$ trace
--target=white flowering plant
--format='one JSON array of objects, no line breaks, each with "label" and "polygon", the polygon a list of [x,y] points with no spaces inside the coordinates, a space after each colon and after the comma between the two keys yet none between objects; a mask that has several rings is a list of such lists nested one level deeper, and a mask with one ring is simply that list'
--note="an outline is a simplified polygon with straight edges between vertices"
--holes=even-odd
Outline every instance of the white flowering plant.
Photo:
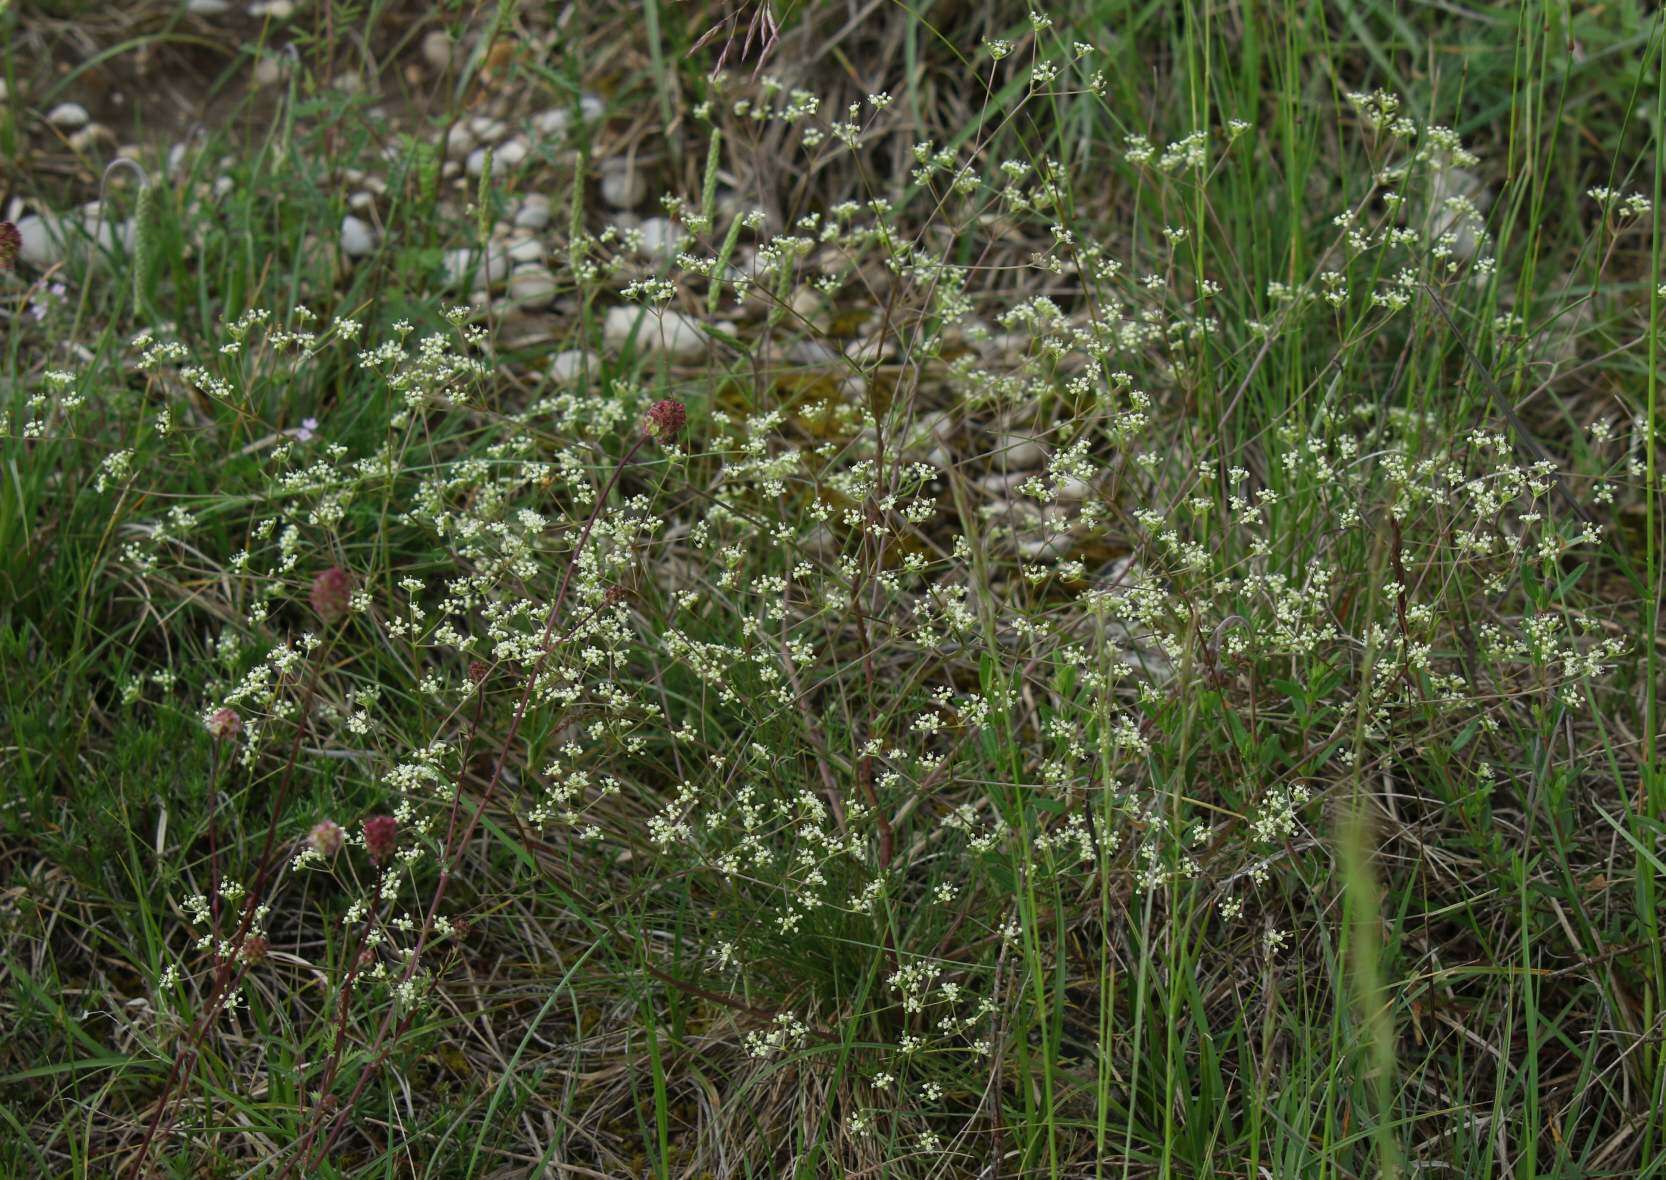
[{"label": "white flowering plant", "polygon": [[[281,1176],[345,1175],[430,1157],[432,1174],[477,1175],[489,1157],[586,1175],[1305,1175],[1503,1167],[1490,1125],[1529,1170],[1645,1169],[1659,1120],[1658,856],[1657,439],[1654,403],[1599,382],[1653,357],[1661,275],[1611,300],[1588,336],[1565,330],[1581,300],[1544,284],[1522,211],[1543,197],[1432,98],[1360,86],[1297,118],[1292,88],[1276,117],[1208,89],[1142,110],[1115,37],[1065,13],[1020,8],[965,39],[964,118],[926,120],[935,89],[911,74],[842,82],[772,69],[692,76],[656,206],[634,193],[636,157],[489,139],[492,116],[451,113],[438,141],[404,137],[383,154],[384,221],[342,238],[341,268],[298,248],[288,287],[252,285],[211,315],[167,318],[191,267],[243,275],[235,234],[190,226],[213,193],[288,226],[270,185],[184,181],[177,206],[147,185],[127,283],[95,350],[60,347],[58,311],[7,321],[17,378],[0,409],[7,669],[39,659],[89,706],[75,730],[44,695],[14,704],[8,731],[22,768],[7,848],[42,848],[57,823],[68,909],[112,943],[91,888],[119,864],[135,927],[117,1002],[86,1002],[122,1031],[96,1151],[136,1175],[233,1160]],[[1650,197],[1618,183],[1578,188],[1589,217],[1574,246],[1598,280],[1649,259]],[[34,877],[5,933],[8,962],[53,946]],[[60,1027],[36,1011],[9,1044],[63,1055]],[[564,223],[520,191],[563,168]],[[43,1091],[46,1112],[97,1104],[73,1077]],[[99,824],[66,786],[71,763],[98,779]],[[488,76],[508,4],[468,66]],[[464,298],[435,291],[439,273],[478,285]]]}]

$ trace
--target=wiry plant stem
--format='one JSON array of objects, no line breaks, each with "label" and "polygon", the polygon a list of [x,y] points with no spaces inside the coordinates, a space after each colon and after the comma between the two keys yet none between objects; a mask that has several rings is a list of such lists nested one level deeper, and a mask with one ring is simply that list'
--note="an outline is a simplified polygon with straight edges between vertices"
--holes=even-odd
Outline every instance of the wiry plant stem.
[{"label": "wiry plant stem", "polygon": [[[587,518],[568,563],[540,639],[539,654],[525,680],[511,725],[497,752],[492,773],[459,837],[457,832],[466,763],[460,767],[445,841],[442,847],[439,876],[412,954],[408,958],[399,983],[406,984],[414,976],[447,890],[454,862],[468,843],[499,782],[529,706],[536,683],[551,649],[551,641],[575,572],[592,531],[620,477],[652,435],[645,430],[639,434],[613,470]],[[414,1006],[394,1023],[396,1008],[390,1007],[370,1051],[370,1058],[346,1101],[332,1115],[317,1155],[320,1160],[328,1155],[345,1124],[344,1120],[415,1014]],[[313,1132],[310,1126],[302,1147],[291,1153],[275,1180],[285,1180],[297,1163],[305,1164]]]}]

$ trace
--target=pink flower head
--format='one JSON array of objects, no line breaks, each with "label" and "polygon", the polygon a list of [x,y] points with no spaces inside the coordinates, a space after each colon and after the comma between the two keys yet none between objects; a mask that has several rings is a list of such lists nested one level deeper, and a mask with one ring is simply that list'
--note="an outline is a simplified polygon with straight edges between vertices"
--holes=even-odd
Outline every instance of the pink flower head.
[{"label": "pink flower head", "polygon": [[649,408],[643,420],[642,428],[644,433],[662,441],[674,437],[682,431],[686,421],[686,408],[684,403],[669,399],[662,399]]},{"label": "pink flower head", "polygon": [[10,270],[23,244],[21,234],[16,225],[9,221],[0,221],[0,271]]},{"label": "pink flower head", "polygon": [[211,736],[218,741],[227,741],[235,739],[242,730],[242,723],[239,714],[231,707],[221,707],[209,717],[206,726]]},{"label": "pink flower head", "polygon": [[366,819],[361,823],[366,850],[372,862],[379,865],[388,859],[396,849],[398,824],[396,819],[390,815],[378,815]]},{"label": "pink flower head", "polygon": [[321,856],[332,857],[340,848],[344,839],[343,829],[334,821],[326,819],[321,821],[312,828],[307,839],[308,845]]},{"label": "pink flower head", "polygon": [[324,622],[333,623],[345,616],[349,610],[352,587],[352,576],[338,566],[332,566],[315,576],[309,596],[312,607]]}]

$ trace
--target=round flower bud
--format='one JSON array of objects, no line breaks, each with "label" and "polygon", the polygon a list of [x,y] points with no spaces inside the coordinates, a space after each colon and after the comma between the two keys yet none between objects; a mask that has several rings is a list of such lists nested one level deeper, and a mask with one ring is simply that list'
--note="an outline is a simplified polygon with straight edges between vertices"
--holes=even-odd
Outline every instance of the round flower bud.
[{"label": "round flower bud", "polygon": [[0,221],[0,271],[10,270],[23,244],[22,236],[16,225],[9,221]]},{"label": "round flower bud", "polygon": [[342,828],[334,821],[326,819],[321,821],[312,828],[307,839],[308,845],[321,856],[332,857],[340,849],[345,835]]},{"label": "round flower bud", "polygon": [[234,740],[242,730],[241,718],[235,710],[229,707],[222,707],[214,712],[207,720],[206,726],[211,736],[218,741],[227,741]]},{"label": "round flower bud", "polygon": [[349,610],[352,587],[352,576],[338,566],[332,566],[315,576],[309,596],[312,607],[324,622],[333,623],[344,617]]},{"label": "round flower bud", "polygon": [[392,815],[378,815],[366,819],[361,823],[366,850],[372,862],[380,866],[396,851],[398,822]]},{"label": "round flower bud", "polygon": [[680,433],[686,422],[686,408],[684,403],[670,399],[662,399],[654,404],[646,413],[642,426],[643,432],[662,441],[674,437]]}]

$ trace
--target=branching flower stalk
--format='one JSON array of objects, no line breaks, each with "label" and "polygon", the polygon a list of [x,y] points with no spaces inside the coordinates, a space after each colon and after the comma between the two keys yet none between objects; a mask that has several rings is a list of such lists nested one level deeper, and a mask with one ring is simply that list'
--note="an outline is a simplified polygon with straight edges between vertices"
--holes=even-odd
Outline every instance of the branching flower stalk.
[{"label": "branching flower stalk", "polygon": [[[567,565],[539,641],[539,654],[525,680],[511,724],[497,752],[490,777],[460,834],[457,829],[462,799],[466,761],[460,766],[441,857],[438,879],[414,947],[408,958],[399,983],[407,984],[414,975],[438,915],[456,861],[468,843],[501,778],[549,652],[571,582],[592,531],[621,476],[644,446],[654,440],[669,444],[683,428],[687,414],[681,402],[662,400],[650,408],[635,439],[614,468],[590,511]],[[397,1009],[391,1006],[369,1051],[369,1059],[349,1096],[332,1115],[316,1158],[327,1157],[360,1095],[415,1016],[414,1005],[395,1021]],[[302,1145],[289,1157],[276,1179],[283,1180],[298,1163],[308,1163],[306,1147],[314,1133],[310,1126]]]},{"label": "branching flower stalk", "polygon": [[212,986],[207,1004],[196,1022],[184,1051],[175,1055],[129,1175],[142,1178],[152,1145],[162,1127],[176,1087],[186,1086],[192,1075],[203,1037],[218,1018],[228,996],[234,993],[249,965],[241,951],[264,893],[276,848],[278,826],[288,800],[301,745],[309,728],[311,708],[321,668],[328,655],[328,641],[312,661],[296,724],[271,811],[264,842],[253,881],[247,893],[238,925],[229,940],[230,954],[222,958],[216,941]]},{"label": "branching flower stalk", "polygon": [[[357,945],[348,961],[348,971],[337,997],[337,1016],[335,1038],[320,1081],[317,1086],[321,1108],[328,1102],[346,1045],[346,1022],[354,983],[360,973],[361,965],[359,956],[363,953],[370,928],[375,922],[383,891],[382,885],[391,866],[389,856],[380,856],[377,878],[365,920],[360,928]],[[485,676],[475,678],[475,706],[460,754],[460,767],[467,768],[479,729],[485,703]],[[292,1158],[305,1161],[320,1124],[316,1119],[312,1119],[292,1153]],[[464,771],[460,769],[457,787],[453,801],[453,821],[461,794]],[[430,911],[430,925],[435,910]]]},{"label": "branching flower stalk", "polygon": [[[566,244],[585,312],[575,352],[527,384],[484,382],[496,312],[451,308],[452,337],[405,322],[356,355],[366,405],[387,398],[387,422],[348,422],[303,382],[263,379],[283,339],[316,356],[309,320],[293,314],[263,339],[241,318],[216,357],[146,387],[145,414],[185,387],[199,424],[259,455],[244,485],[169,500],[134,476],[152,459],[197,460],[196,437],[106,460],[108,480],[148,505],[121,525],[123,577],[214,619],[181,677],[245,719],[245,757],[273,787],[305,674],[265,627],[267,600],[298,588],[324,621],[365,620],[306,705],[307,755],[331,759],[334,815],[374,791],[349,835],[326,819],[291,863],[299,869],[356,848],[321,877],[360,896],[284,893],[287,954],[249,978],[267,923],[228,875],[234,791],[208,804],[209,899],[184,902],[217,957],[196,972],[190,1019],[169,982],[181,1055],[145,1143],[182,1144],[194,1067],[218,1034],[197,1009],[274,1015],[268,1041],[306,1060],[303,1100],[267,1111],[290,1178],[358,1148],[360,1113],[397,1075],[435,1005],[452,999],[461,896],[492,914],[483,945],[518,907],[551,938],[624,948],[649,1003],[685,1004],[707,1031],[652,1061],[659,1145],[686,1052],[708,1056],[739,1091],[770,1078],[782,1107],[757,1112],[761,1138],[805,1114],[837,1121],[827,1147],[853,1172],[909,1155],[955,1175],[1014,1150],[1021,1170],[1116,1158],[1146,1118],[1175,1169],[1190,1029],[1198,1013],[1163,989],[1216,943],[1244,962],[1233,986],[1199,993],[1208,1019],[1238,1015],[1222,997],[1290,986],[1329,918],[1302,883],[1326,876],[1326,812],[1339,784],[1382,782],[1408,813],[1429,798],[1478,864],[1509,847],[1490,810],[1516,786],[1523,735],[1566,730],[1543,766],[1572,783],[1584,776],[1579,709],[1624,695],[1618,609],[1576,585],[1602,530],[1563,511],[1588,480],[1624,497],[1643,466],[1606,427],[1572,460],[1530,450],[1494,380],[1537,363],[1498,305],[1485,222],[1434,182],[1441,162],[1467,163],[1452,132],[1414,127],[1374,138],[1328,209],[1290,209],[1302,261],[1256,275],[1220,270],[1234,227],[1201,221],[1206,185],[1257,187],[1268,153],[1235,122],[1189,127],[1166,148],[1134,135],[1114,168],[1141,193],[1132,224],[1107,230],[1070,157],[984,158],[1024,121],[981,119],[961,146],[896,142],[883,91],[817,122],[817,98],[767,78],[745,92],[715,79],[701,118],[737,160],[778,142],[859,197],[809,213],[737,209],[712,147],[697,201],[667,196],[652,247],[643,221],[594,229],[576,186]],[[709,397],[700,456],[670,480],[634,478],[648,442],[680,433],[685,412],[632,383],[673,369]],[[1018,46],[991,42],[987,94],[1028,69],[1036,98],[1093,48],[1054,50],[1042,12]],[[629,1087],[600,1083],[583,1133],[598,1175],[626,1170],[607,1110]],[[54,375],[30,408],[30,430],[69,422],[80,392]],[[511,230],[483,223],[486,189],[449,233],[484,255]],[[1054,1062],[1097,1053],[1098,1093],[1057,1089]],[[510,898],[484,849],[505,839],[531,871]],[[580,997],[602,974],[569,978],[582,1053],[603,1042]],[[270,831],[255,892],[262,907],[281,896]],[[1464,250],[1422,228],[1456,209],[1472,239]],[[226,1100],[203,1080],[193,1126],[218,1126]],[[666,307],[654,334],[629,306],[591,306],[613,294]],[[878,142],[904,147],[906,178],[870,168]],[[306,948],[318,944],[334,979],[310,999]],[[183,360],[165,328],[134,349]],[[296,565],[310,552],[336,563],[306,585]],[[1368,122],[1392,104],[1350,95]],[[1131,1040],[1177,1050],[1129,1060]],[[714,364],[715,337],[744,359]]]}]

